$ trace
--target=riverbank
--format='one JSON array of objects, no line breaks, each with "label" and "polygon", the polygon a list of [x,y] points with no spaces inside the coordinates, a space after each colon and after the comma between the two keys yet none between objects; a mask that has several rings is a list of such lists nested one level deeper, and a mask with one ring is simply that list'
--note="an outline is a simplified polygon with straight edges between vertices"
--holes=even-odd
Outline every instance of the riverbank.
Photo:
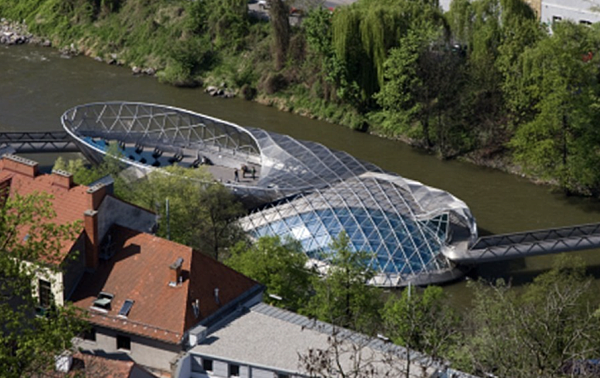
[{"label": "riverbank", "polygon": [[[99,61],[129,67],[134,75],[152,75],[161,82],[181,87],[203,87],[210,95],[229,97],[237,96],[292,113],[341,125],[422,148],[444,159],[458,159],[528,177],[535,182],[555,183],[571,192],[592,196],[600,186],[600,173],[593,174],[593,154],[585,154],[569,159],[560,157],[570,153],[581,154],[578,148],[556,143],[561,131],[551,130],[552,136],[543,131],[519,132],[533,126],[537,98],[532,99],[523,120],[516,120],[520,104],[509,108],[501,90],[508,87],[494,62],[486,67],[478,67],[468,60],[471,52],[426,41],[413,41],[416,45],[435,46],[440,51],[401,51],[398,40],[364,42],[359,35],[378,12],[389,12],[392,20],[405,13],[364,0],[353,5],[352,12],[340,7],[335,13],[320,11],[306,17],[302,25],[291,28],[286,23],[289,14],[282,13],[281,25],[252,17],[248,12],[247,1],[235,1],[235,7],[213,0],[204,2],[158,1],[147,4],[138,0],[110,0],[85,7],[86,2],[76,1],[71,6],[51,0],[44,0],[42,5],[32,0],[8,1],[0,6],[0,15],[26,20],[34,34],[46,36],[51,44],[67,55],[82,54]],[[439,22],[445,17],[440,10],[421,5],[424,17]],[[27,43],[27,39],[16,37],[30,32],[7,31],[11,42]],[[341,37],[334,31],[362,23],[364,27],[347,31]],[[404,67],[405,62],[416,62],[424,67]],[[552,151],[538,151],[540,145],[549,144]],[[419,72],[431,72],[430,77],[413,77]],[[382,42],[386,47],[377,54],[373,53]],[[392,56],[396,51],[406,55],[401,58]],[[595,141],[585,140],[582,145],[593,145]],[[354,43],[346,35],[356,35]],[[480,80],[483,73],[490,79]]]},{"label": "riverbank", "polygon": [[[321,120],[335,124],[342,124],[360,132],[360,122],[367,122],[360,115],[356,114],[354,110],[347,106],[333,104],[315,104],[322,109],[313,109],[303,104],[307,101],[294,96],[283,96],[279,94],[268,95],[264,93],[250,98],[254,102],[277,109],[281,111],[300,115],[307,118]],[[54,47],[63,55],[84,55],[91,59],[111,65],[126,66],[125,62],[117,60],[117,56],[112,56],[108,59],[102,59],[91,54],[91,50],[84,48],[80,50],[73,45],[60,47],[54,46],[50,40],[36,36],[29,32],[27,25],[3,19],[0,22],[0,28],[2,35],[8,37],[0,39],[4,45],[12,45],[29,44],[46,47]],[[521,169],[512,163],[507,154],[494,154],[486,156],[481,153],[459,157],[459,159],[477,165],[491,168],[517,175],[521,177],[526,177]],[[222,82],[216,86],[208,85],[201,87],[204,91],[213,96],[228,98],[236,96],[244,98],[243,92],[226,87],[226,84]],[[366,131],[378,137],[397,141],[425,151],[423,145],[406,137],[392,137],[379,133],[372,128]],[[133,65],[130,69],[133,75],[142,75],[155,76],[156,70],[152,68],[141,68]],[[539,184],[554,185],[549,182],[542,181],[534,177],[527,177],[534,183]]]}]

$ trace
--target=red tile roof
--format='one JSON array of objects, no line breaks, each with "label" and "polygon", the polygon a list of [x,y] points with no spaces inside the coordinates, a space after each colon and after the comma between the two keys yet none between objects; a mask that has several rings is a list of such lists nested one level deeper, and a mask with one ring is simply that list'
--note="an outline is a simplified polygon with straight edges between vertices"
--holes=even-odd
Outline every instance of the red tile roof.
[{"label": "red tile roof", "polygon": [[[189,247],[148,234],[115,225],[109,231],[112,248],[116,253],[107,261],[101,261],[96,271],[85,274],[70,300],[77,306],[90,312],[89,321],[94,324],[175,344],[180,343],[186,330],[217,311],[221,307],[237,298],[258,284],[254,281]],[[104,313],[90,308],[100,292],[106,292],[113,295],[110,312]],[[169,285],[173,272],[170,267],[179,257],[183,258],[182,272],[183,282],[175,287]],[[117,316],[123,304],[128,299],[135,301],[126,319]],[[197,319],[194,314],[192,301],[199,300],[200,313]],[[215,300],[214,289],[219,288],[219,305]]]},{"label": "red tile roof", "polygon": [[[88,187],[76,185],[69,189],[54,184],[54,179],[53,175],[39,175],[32,177],[25,175],[6,169],[0,166],[0,187],[10,186],[9,196],[13,196],[17,193],[22,196],[26,196],[36,193],[41,194],[46,193],[52,196],[51,202],[53,209],[56,214],[55,218],[46,220],[58,225],[62,225],[80,220],[83,220],[85,211],[90,208],[90,194],[87,193]],[[65,258],[73,246],[75,240],[62,243],[62,247],[56,259],[48,262],[59,263]],[[23,228],[20,233],[21,238],[28,232]],[[81,223],[78,232],[83,231],[83,223]]]}]

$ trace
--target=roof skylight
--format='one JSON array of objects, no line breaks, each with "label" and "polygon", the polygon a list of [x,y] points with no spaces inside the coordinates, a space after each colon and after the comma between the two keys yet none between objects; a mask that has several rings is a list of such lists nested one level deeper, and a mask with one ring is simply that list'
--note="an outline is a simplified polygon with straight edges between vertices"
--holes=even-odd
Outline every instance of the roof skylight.
[{"label": "roof skylight", "polygon": [[124,303],[119,312],[118,316],[121,317],[127,317],[134,303],[134,301],[130,299],[127,299]]}]

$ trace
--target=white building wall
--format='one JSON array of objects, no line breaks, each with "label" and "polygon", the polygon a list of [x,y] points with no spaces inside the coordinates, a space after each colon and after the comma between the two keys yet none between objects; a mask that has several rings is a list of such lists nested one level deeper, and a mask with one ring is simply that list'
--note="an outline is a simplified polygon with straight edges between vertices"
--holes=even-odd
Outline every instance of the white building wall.
[{"label": "white building wall", "polygon": [[[118,359],[119,355],[126,359],[130,359],[147,368],[160,370],[166,372],[171,372],[171,363],[182,350],[179,346],[124,333],[120,333],[114,330],[100,327],[95,327],[96,331],[96,341],[78,340],[77,346],[85,350],[97,352],[99,354],[107,354]],[[117,349],[117,334],[130,337],[131,343],[131,347],[129,351]]]},{"label": "white building wall", "polygon": [[272,371],[267,370],[263,369],[256,368],[252,368],[252,378],[273,378],[275,377],[275,373]]},{"label": "white building wall", "polygon": [[209,375],[213,376],[218,377],[228,378],[229,377],[228,372],[228,365],[227,363],[222,361],[214,360],[213,363],[213,372]]},{"label": "white building wall", "polygon": [[563,20],[567,20],[568,19],[577,23],[584,22],[596,23],[600,21],[600,0],[542,0],[541,13],[541,22],[551,24],[556,16]]},{"label": "white building wall", "polygon": [[[64,293],[63,276],[62,272],[55,272],[49,269],[45,268],[40,268],[35,271],[35,275],[34,282],[32,282],[32,288],[34,297],[38,298],[39,294],[39,279],[44,280],[50,282],[51,286],[51,290],[55,305],[64,306]],[[30,269],[34,265],[28,262],[23,262],[23,266],[25,266],[25,269]]]},{"label": "white building wall", "polygon": [[[203,370],[202,356],[190,354],[178,361],[177,373],[173,378],[230,378],[229,371],[229,364],[236,364],[240,366],[239,373],[239,378],[276,378],[278,372],[264,367],[249,366],[240,362],[232,362],[206,357],[213,361],[213,369],[210,373]],[[301,377],[297,375],[290,375],[290,377]]]}]

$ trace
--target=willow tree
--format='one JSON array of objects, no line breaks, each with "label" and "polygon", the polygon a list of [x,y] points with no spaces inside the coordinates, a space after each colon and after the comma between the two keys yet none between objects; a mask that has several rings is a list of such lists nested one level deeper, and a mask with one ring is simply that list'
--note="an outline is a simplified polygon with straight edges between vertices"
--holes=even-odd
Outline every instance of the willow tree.
[{"label": "willow tree", "polygon": [[444,22],[437,2],[427,2],[412,0],[365,0],[346,7],[339,8],[334,15],[332,27],[332,38],[335,54],[340,64],[343,68],[341,77],[336,78],[342,90],[353,85],[357,86],[359,90],[357,95],[359,103],[366,104],[370,103],[372,95],[378,91],[384,81],[384,64],[388,56],[389,50],[398,46],[400,40],[408,30],[413,28],[417,29],[426,24],[440,24]]}]

